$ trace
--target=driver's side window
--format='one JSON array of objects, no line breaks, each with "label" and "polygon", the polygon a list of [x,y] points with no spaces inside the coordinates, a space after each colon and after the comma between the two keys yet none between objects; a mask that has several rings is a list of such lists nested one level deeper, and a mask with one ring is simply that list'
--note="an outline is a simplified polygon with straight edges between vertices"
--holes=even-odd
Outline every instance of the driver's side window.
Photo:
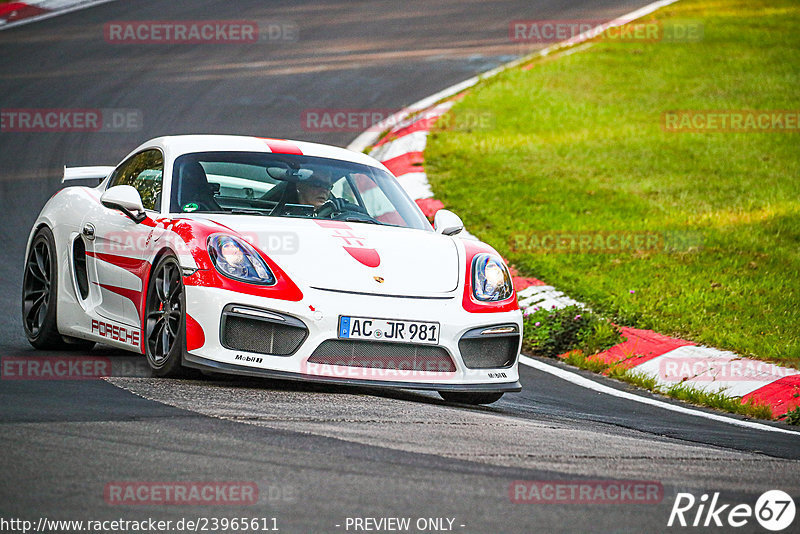
[{"label": "driver's side window", "polygon": [[358,200],[346,176],[335,181],[332,188],[332,195],[336,197],[342,198],[348,202],[354,204],[358,204]]},{"label": "driver's side window", "polygon": [[157,149],[149,149],[134,155],[124,162],[115,170],[110,179],[109,187],[120,185],[129,185],[134,187],[140,194],[144,208],[148,210],[159,211],[161,206],[162,183],[164,166],[162,152]]}]

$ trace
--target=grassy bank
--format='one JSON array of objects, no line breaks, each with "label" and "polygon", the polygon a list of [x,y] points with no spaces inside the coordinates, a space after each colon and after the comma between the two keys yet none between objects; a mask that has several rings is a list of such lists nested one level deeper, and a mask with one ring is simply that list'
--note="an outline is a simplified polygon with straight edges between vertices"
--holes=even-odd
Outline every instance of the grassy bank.
[{"label": "grassy bank", "polygon": [[[773,419],[771,407],[750,401],[744,403],[739,399],[714,390],[709,391],[680,382],[667,387],[659,384],[655,376],[648,375],[634,369],[629,369],[619,363],[609,364],[594,355],[625,340],[615,326],[592,312],[576,306],[571,306],[561,309],[547,309],[535,308],[526,310],[524,320],[523,350],[528,354],[550,357],[560,357],[565,362],[576,367],[609,376],[655,393],[664,395],[693,404],[756,418]],[[800,424],[800,408],[796,414],[788,413],[786,419],[790,424]]]},{"label": "grassy bank", "polygon": [[[426,168],[436,196],[461,215],[470,231],[493,245],[525,274],[540,277],[620,324],[653,329],[749,356],[798,366],[800,353],[800,132],[693,133],[665,131],[664,113],[671,110],[800,110],[800,3],[788,1],[684,0],[653,15],[660,21],[691,20],[702,24],[702,39],[695,42],[601,42],[570,55],[540,59],[532,69],[514,69],[478,86],[456,106],[446,123],[459,124],[458,116],[491,116],[491,127],[471,131],[442,128],[432,133],[426,152]],[[580,240],[586,236],[607,243],[630,240],[634,245],[621,252],[613,247],[571,248],[563,236]],[[546,236],[561,237],[563,246],[554,246]]]}]

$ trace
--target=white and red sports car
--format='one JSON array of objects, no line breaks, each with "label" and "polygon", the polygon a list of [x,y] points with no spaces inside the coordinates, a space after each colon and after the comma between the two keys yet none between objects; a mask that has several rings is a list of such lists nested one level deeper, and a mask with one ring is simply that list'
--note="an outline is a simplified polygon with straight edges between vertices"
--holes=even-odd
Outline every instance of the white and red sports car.
[{"label": "white and red sports car", "polygon": [[141,145],[115,167],[66,168],[64,179],[100,179],[99,187],[64,187],[46,203],[29,236],[23,285],[23,321],[28,339],[36,348],[88,347],[98,342],[144,354],[155,376],[175,376],[189,368],[267,377],[438,391],[448,401],[482,404],[494,402],[505,392],[521,390],[517,369],[523,322],[508,270],[500,256],[485,243],[456,236],[464,228],[456,214],[440,209],[432,226],[387,169],[370,156],[320,144],[241,136],[188,135],[156,138]]}]

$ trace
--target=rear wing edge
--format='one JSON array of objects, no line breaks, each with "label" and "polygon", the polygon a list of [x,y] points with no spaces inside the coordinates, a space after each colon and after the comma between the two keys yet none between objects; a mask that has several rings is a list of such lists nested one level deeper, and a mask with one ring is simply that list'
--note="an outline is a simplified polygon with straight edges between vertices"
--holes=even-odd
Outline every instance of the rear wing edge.
[{"label": "rear wing edge", "polygon": [[102,181],[116,168],[112,166],[98,166],[70,167],[65,166],[62,181],[62,183],[74,180],[93,180]]}]

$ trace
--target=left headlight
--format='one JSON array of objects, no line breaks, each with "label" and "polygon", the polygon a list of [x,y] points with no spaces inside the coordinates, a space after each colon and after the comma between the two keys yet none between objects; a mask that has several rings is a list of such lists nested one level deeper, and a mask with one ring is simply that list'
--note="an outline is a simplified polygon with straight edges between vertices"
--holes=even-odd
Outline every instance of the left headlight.
[{"label": "left headlight", "polygon": [[232,236],[223,234],[213,234],[208,238],[207,245],[208,253],[217,270],[223,275],[240,281],[262,285],[273,285],[276,281],[275,276],[264,261],[252,246],[242,240]]},{"label": "left headlight", "polygon": [[501,301],[510,297],[513,292],[513,287],[510,274],[502,259],[494,255],[483,253],[475,256],[473,260],[472,271],[472,288],[474,297],[481,301]]}]

